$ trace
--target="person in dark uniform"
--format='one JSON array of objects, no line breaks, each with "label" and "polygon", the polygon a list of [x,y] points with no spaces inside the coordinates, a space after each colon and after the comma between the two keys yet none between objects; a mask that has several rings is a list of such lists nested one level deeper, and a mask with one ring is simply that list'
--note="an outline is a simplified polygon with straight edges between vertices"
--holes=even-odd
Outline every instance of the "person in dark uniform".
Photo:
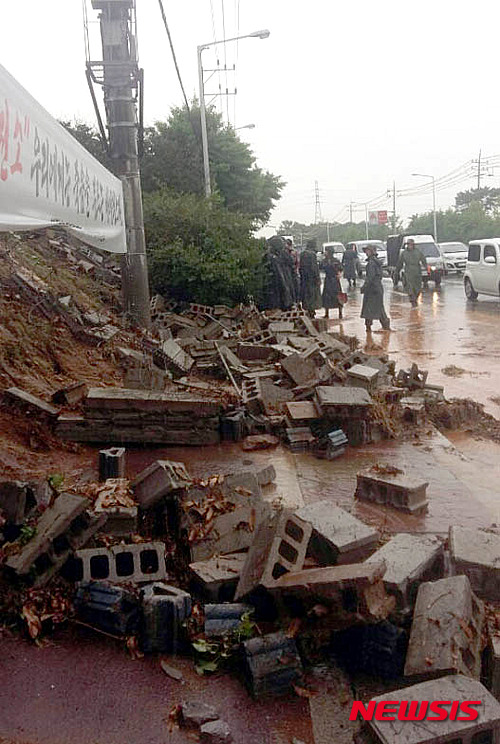
[{"label": "person in dark uniform", "polygon": [[321,282],[319,269],[316,254],[316,240],[309,240],[306,244],[306,248],[301,252],[299,265],[300,277],[300,299],[303,307],[311,317],[314,317],[315,310],[321,307]]},{"label": "person in dark uniform", "polygon": [[365,324],[367,333],[371,331],[373,320],[379,320],[384,330],[390,330],[390,321],[385,311],[383,299],[384,292],[383,288],[382,279],[383,274],[382,265],[376,254],[376,248],[372,245],[368,245],[363,248],[367,256],[366,273],[365,281],[360,291],[363,295],[363,300],[361,313],[361,317],[365,319]]},{"label": "person in dark uniform", "polygon": [[342,257],[343,277],[348,280],[350,289],[352,286],[356,287],[356,282],[359,265],[359,258],[354,246],[350,246],[348,245]]},{"label": "person in dark uniform", "polygon": [[340,280],[342,272],[342,265],[335,257],[332,248],[327,247],[325,253],[325,259],[322,264],[322,268],[325,273],[325,277],[322,298],[322,304],[325,309],[325,317],[328,318],[330,308],[338,308],[340,320],[343,316],[343,304],[340,300],[339,296],[342,292],[342,288]]}]

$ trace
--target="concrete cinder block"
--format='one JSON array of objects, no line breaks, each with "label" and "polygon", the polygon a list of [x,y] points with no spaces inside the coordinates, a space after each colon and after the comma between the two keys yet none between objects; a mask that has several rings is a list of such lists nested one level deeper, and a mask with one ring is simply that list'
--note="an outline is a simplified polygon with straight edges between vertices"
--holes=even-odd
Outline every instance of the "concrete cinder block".
[{"label": "concrete cinder block", "polygon": [[241,622],[242,617],[247,613],[251,613],[253,609],[251,605],[240,603],[222,603],[218,604],[205,604],[204,608],[205,620],[204,630],[207,637],[221,636],[228,632],[237,628]]},{"label": "concrete cinder block", "polygon": [[245,668],[245,680],[250,692],[254,698],[261,698],[273,695],[281,695],[290,691],[293,684],[299,680],[302,674],[302,666],[295,642],[292,638],[288,638],[282,631],[264,636],[251,639],[243,643],[243,648]]},{"label": "concrete cinder block", "polygon": [[308,549],[308,553],[312,555],[320,565],[331,565],[361,562],[373,551],[379,538],[379,534],[376,530],[359,520],[348,512],[328,501],[319,501],[303,507],[297,511],[296,515],[302,520],[311,524],[313,530]]},{"label": "concrete cinder block", "polygon": [[58,405],[64,405],[73,406],[75,405],[85,398],[88,392],[87,386],[85,382],[76,382],[55,392],[52,396],[52,402]]},{"label": "concrete cinder block", "polygon": [[474,592],[483,599],[494,602],[500,601],[500,535],[482,530],[466,528],[458,526],[451,526],[449,532],[449,539],[450,551],[453,569],[455,574],[464,574],[468,577]]},{"label": "concrete cinder block", "polygon": [[358,387],[345,387],[340,386],[320,386],[316,388],[315,396],[321,415],[329,419],[354,419],[365,418],[368,416],[370,409],[373,405],[373,400],[366,389]]},{"label": "concrete cinder block", "polygon": [[166,578],[166,570],[164,554],[166,546],[160,542],[151,542],[126,545],[117,545],[110,548],[83,549],[76,552],[74,559],[73,575],[76,581],[105,580],[117,583],[131,582],[135,583],[160,581]]},{"label": "concrete cinder block", "polygon": [[357,622],[376,622],[386,619],[394,609],[396,599],[387,595],[382,580],[385,570],[385,562],[374,564],[362,563],[302,570],[298,572],[285,574],[270,587],[270,591],[287,605],[293,600],[293,607],[298,601],[306,611],[312,609],[317,603],[334,608],[328,617],[329,628],[339,630],[351,626]]},{"label": "concrete cinder block", "polygon": [[3,391],[3,397],[6,404],[11,405],[29,413],[53,420],[59,415],[59,409],[47,403],[39,398],[16,387],[12,387]]},{"label": "concrete cinder block", "polygon": [[[72,525],[90,504],[85,498],[71,494],[62,493],[58,496],[53,505],[45,510],[38,521],[35,534],[28,543],[21,547],[19,552],[10,556],[4,564],[17,574],[24,576],[29,573],[33,565],[39,584],[41,578],[46,575],[49,568],[62,564],[71,546],[68,539],[62,538],[70,529]],[[59,560],[60,556],[64,556],[63,561]]]},{"label": "concrete cinder block", "polygon": [[379,370],[373,368],[373,367],[357,364],[349,368],[347,372],[347,384],[353,387],[360,387],[366,389],[369,393],[373,393],[377,386],[379,375]]},{"label": "concrete cinder block", "polygon": [[125,448],[116,447],[99,451],[99,481],[105,481],[109,478],[125,478]]},{"label": "concrete cinder block", "polygon": [[304,358],[302,354],[294,353],[281,360],[281,366],[283,370],[291,379],[296,386],[308,386],[316,384],[319,382],[318,370],[313,360],[309,358]]},{"label": "concrete cinder block", "polygon": [[396,473],[382,472],[377,467],[372,467],[357,474],[357,486],[354,498],[392,507],[413,514],[421,514],[427,510],[427,504],[426,491],[428,483],[417,478],[408,476],[401,472]]},{"label": "concrete cinder block", "polygon": [[186,488],[193,482],[183,463],[171,461],[158,460],[140,473],[131,483],[131,488],[138,503],[144,508],[149,508],[162,498],[172,492],[181,489]]},{"label": "concrete cinder block", "polygon": [[433,677],[453,673],[479,678],[481,671],[481,654],[483,647],[484,608],[482,602],[473,594],[468,578],[464,575],[421,584],[419,588],[416,601],[405,668],[404,672],[406,676]]},{"label": "concrete cinder block", "polygon": [[194,486],[185,492],[185,496],[180,503],[182,511],[181,530],[186,532],[190,546],[191,558],[194,562],[208,559],[215,555],[230,553],[246,549],[252,544],[255,529],[270,508],[262,499],[262,493],[255,473],[249,471],[229,475]]},{"label": "concrete cinder block", "polygon": [[153,352],[153,363],[161,369],[170,371],[175,375],[184,375],[190,372],[195,360],[181,348],[172,338],[163,342],[160,347]]},{"label": "concrete cinder block", "polygon": [[236,600],[247,595],[259,586],[270,587],[284,574],[301,570],[304,562],[313,526],[293,514],[292,510],[284,510],[280,512],[275,512],[262,520],[256,531],[243,568],[240,577],[235,595]]},{"label": "concrete cinder block", "polygon": [[256,472],[257,481],[261,487],[269,485],[275,481],[276,477],[276,471],[273,465],[269,465]]},{"label": "concrete cinder block", "polygon": [[93,626],[111,634],[121,636],[134,635],[138,628],[140,613],[140,600],[138,594],[123,587],[113,585],[103,581],[92,581],[79,583],[74,598],[74,605],[78,615],[81,620]]},{"label": "concrete cinder block", "polygon": [[183,644],[182,624],[191,614],[192,604],[190,595],[182,590],[162,582],[156,582],[144,588],[143,603],[142,648],[147,653],[175,653],[179,651]]},{"label": "concrete cinder block", "polygon": [[191,578],[190,586],[193,592],[206,601],[216,603],[232,601],[240,575],[247,557],[246,553],[232,553],[232,554],[216,556],[206,561],[195,562],[190,564]]},{"label": "concrete cinder block", "polygon": [[[355,744],[435,744],[439,743],[460,744],[496,744],[500,731],[500,705],[486,688],[477,681],[458,674],[420,683],[373,698],[375,704],[390,700],[407,701],[409,705],[413,703],[424,715],[416,720],[400,720],[397,713],[388,715],[388,708],[378,721],[374,716],[354,737]],[[481,701],[480,706],[473,708],[478,714],[476,720],[472,721],[459,713],[451,716],[452,701],[473,701]],[[444,710],[450,715],[444,720],[425,709],[423,701],[446,701]],[[407,706],[406,713],[410,710]]]},{"label": "concrete cinder block", "polygon": [[442,542],[437,536],[399,533],[367,559],[368,563],[378,562],[384,560],[386,564],[386,571],[383,579],[387,592],[396,598],[396,611],[406,613],[412,611],[419,585],[424,582],[433,581],[442,578],[444,570],[444,547]]}]

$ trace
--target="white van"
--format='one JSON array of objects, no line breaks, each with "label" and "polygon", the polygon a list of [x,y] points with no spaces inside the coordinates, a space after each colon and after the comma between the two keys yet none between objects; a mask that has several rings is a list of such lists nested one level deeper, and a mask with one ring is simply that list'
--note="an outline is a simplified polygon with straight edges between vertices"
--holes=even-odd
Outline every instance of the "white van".
[{"label": "white van", "polygon": [[453,273],[451,272],[461,273],[465,270],[468,252],[468,248],[463,242],[447,242],[443,243],[439,243],[438,247],[441,253],[444,263],[445,269],[445,273]]},{"label": "white van", "polygon": [[477,299],[478,294],[483,294],[498,297],[500,296],[500,238],[474,240],[469,242],[468,257],[464,277],[464,288],[467,299],[471,301]]},{"label": "white van", "polygon": [[325,257],[327,248],[332,248],[334,257],[340,261],[342,260],[342,256],[345,251],[345,247],[343,243],[339,242],[327,242],[322,244],[321,251],[317,251],[317,258],[318,262],[322,262]]}]

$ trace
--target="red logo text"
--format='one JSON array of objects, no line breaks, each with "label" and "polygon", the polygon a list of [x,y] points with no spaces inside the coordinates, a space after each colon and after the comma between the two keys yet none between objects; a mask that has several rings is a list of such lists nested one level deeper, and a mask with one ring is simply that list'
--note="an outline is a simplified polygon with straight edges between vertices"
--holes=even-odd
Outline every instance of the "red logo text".
[{"label": "red logo text", "polygon": [[404,721],[442,721],[447,720],[456,721],[475,721],[480,713],[474,707],[481,705],[481,701],[453,701],[449,700],[421,701],[410,701],[388,700],[379,702],[371,701],[365,706],[361,701],[354,701],[351,710],[349,720],[357,720],[359,715],[363,720],[393,721],[397,720]]}]

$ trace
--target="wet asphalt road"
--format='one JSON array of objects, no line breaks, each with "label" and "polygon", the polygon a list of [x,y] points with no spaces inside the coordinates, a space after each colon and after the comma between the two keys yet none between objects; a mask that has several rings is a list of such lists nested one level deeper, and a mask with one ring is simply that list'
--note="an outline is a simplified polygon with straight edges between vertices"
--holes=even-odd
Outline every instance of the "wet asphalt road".
[{"label": "wet asphalt road", "polygon": [[[398,368],[409,366],[414,361],[423,369],[429,369],[429,383],[444,385],[446,397],[470,397],[484,404],[488,413],[500,417],[500,397],[497,404],[491,399],[500,396],[500,299],[482,296],[474,303],[467,302],[464,294],[462,276],[453,275],[444,279],[441,288],[435,290],[432,282],[421,294],[418,307],[413,310],[401,286],[395,290],[390,279],[384,279],[385,301],[386,310],[390,317],[393,330],[390,334],[380,333],[378,321],[374,321],[372,338],[367,340],[363,320],[359,317],[362,299],[359,288],[348,290],[348,302],[344,309],[344,321],[338,322],[336,309],[330,312],[334,317],[330,322],[330,330],[341,328],[346,334],[355,334],[369,346],[379,345],[396,360]],[[452,365],[463,370],[461,376],[451,377],[441,371]],[[324,313],[320,309],[316,316],[320,316]],[[343,286],[347,287],[347,282],[342,280]]]}]

